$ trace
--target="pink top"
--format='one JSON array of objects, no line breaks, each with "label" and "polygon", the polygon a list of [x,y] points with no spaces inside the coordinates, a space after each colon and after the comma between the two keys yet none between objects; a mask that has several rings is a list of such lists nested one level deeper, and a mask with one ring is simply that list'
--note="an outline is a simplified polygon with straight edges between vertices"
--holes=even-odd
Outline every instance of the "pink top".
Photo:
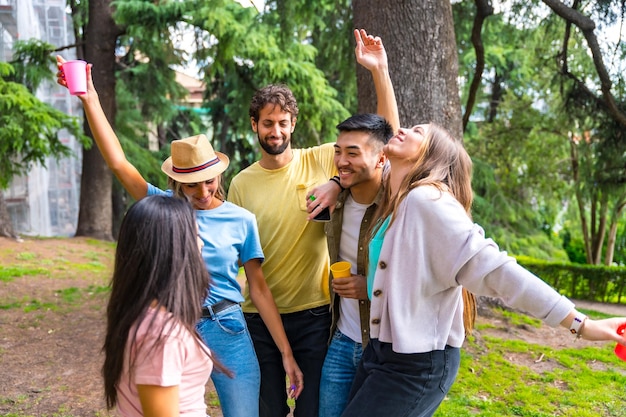
[{"label": "pink top", "polygon": [[[138,417],[143,415],[136,385],[179,386],[179,410],[181,416],[200,417],[206,417],[205,388],[213,366],[212,360],[207,353],[209,348],[199,346],[192,334],[183,327],[171,321],[164,329],[162,344],[153,350],[159,334],[155,331],[160,328],[170,314],[162,310],[149,309],[146,317],[142,323],[137,334],[135,349],[130,353],[130,341],[126,344],[124,368],[117,388],[118,392],[118,409],[123,417]],[[132,376],[132,381],[129,380],[129,362],[130,354],[135,360]],[[148,334],[148,328],[154,317],[153,330]],[[169,336],[165,336],[173,325],[174,326]],[[133,334],[135,327],[133,327],[130,334]]]}]

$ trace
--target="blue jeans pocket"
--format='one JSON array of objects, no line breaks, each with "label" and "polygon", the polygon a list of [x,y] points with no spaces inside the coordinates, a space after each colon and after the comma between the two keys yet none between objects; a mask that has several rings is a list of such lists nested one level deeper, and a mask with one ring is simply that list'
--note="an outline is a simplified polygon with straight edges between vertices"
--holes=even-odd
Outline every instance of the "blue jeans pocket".
[{"label": "blue jeans pocket", "polygon": [[218,328],[227,334],[234,335],[239,335],[247,331],[247,327],[240,306],[234,306],[217,314],[214,319],[210,318],[202,318],[198,323],[197,328],[200,333],[208,344],[211,339],[211,334]]},{"label": "blue jeans pocket", "polygon": [[240,312],[236,310],[235,311],[226,313],[226,314],[217,316],[216,320],[221,329],[228,333],[236,335],[240,334],[246,331],[246,327],[245,322]]},{"label": "blue jeans pocket", "polygon": [[460,349],[447,346],[443,352],[442,364],[443,368],[439,387],[445,396],[447,394],[455,380],[460,364]]}]

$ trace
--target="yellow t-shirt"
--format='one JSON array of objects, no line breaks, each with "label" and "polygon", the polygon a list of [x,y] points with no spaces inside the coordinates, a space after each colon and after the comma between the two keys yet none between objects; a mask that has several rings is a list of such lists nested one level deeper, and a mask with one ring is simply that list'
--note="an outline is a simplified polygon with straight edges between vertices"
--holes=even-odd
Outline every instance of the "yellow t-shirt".
[{"label": "yellow t-shirt", "polygon": [[[250,211],[256,215],[260,236],[261,244],[265,257],[262,267],[266,281],[281,314],[300,311],[330,303],[323,286],[328,284],[328,269],[329,259],[323,223],[307,221],[306,196],[309,190],[325,183],[337,172],[334,163],[334,147],[331,143],[305,149],[293,149],[293,160],[284,167],[273,170],[264,169],[257,162],[237,174],[231,182],[228,195],[228,200]],[[248,288],[246,286],[243,308],[244,312],[258,312],[250,300]]]}]

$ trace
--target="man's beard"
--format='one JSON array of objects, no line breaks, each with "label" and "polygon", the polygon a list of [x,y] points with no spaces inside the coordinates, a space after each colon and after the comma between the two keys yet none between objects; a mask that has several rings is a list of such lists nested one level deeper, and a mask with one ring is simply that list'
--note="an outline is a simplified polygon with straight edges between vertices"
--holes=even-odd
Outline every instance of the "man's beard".
[{"label": "man's beard", "polygon": [[264,151],[271,155],[280,155],[286,150],[290,143],[290,139],[287,139],[282,142],[282,144],[273,146],[268,144],[267,141],[263,140],[257,135],[258,141],[260,145]]}]

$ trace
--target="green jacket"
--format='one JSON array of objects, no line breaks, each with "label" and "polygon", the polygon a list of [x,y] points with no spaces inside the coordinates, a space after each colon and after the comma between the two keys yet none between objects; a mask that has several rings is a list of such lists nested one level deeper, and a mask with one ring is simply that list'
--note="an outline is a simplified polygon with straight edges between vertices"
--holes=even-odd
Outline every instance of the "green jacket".
[{"label": "green jacket", "polygon": [[[325,228],[331,264],[338,261],[339,248],[340,244],[343,220],[343,206],[350,192],[347,188],[339,194],[334,212],[332,214],[330,222],[326,223]],[[374,214],[383,196],[383,188],[381,187],[372,205],[368,207],[362,220],[359,235],[359,241],[357,257],[357,275],[367,276],[368,252],[368,246],[369,240],[367,233],[374,216]],[[367,299],[359,300],[360,321],[361,325],[362,344],[364,348],[369,341],[369,332],[370,301]],[[335,294],[332,289],[332,272],[329,282],[330,289],[332,321],[329,344],[337,327],[339,316],[339,307],[340,297]]]}]

